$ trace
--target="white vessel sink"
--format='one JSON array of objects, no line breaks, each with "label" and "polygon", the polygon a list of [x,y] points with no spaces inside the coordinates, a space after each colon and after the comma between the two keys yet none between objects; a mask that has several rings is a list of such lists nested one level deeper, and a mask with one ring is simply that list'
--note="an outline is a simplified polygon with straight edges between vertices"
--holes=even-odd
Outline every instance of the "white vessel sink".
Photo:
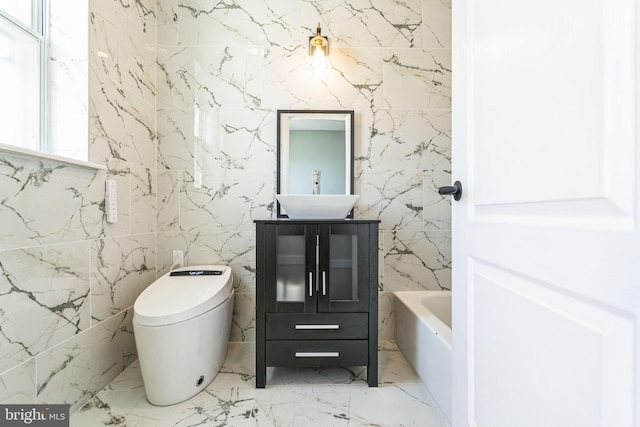
[{"label": "white vessel sink", "polygon": [[327,194],[323,195],[295,194],[278,194],[276,197],[287,215],[292,219],[344,219],[355,205],[360,195],[333,195]]}]

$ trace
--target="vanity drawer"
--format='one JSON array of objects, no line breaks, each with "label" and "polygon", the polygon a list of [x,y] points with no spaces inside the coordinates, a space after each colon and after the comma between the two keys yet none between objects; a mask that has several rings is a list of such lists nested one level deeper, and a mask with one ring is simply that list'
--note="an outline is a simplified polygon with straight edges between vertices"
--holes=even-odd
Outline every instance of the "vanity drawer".
[{"label": "vanity drawer", "polygon": [[313,341],[266,341],[266,366],[274,366],[311,367],[342,366],[362,366],[368,364],[368,340],[317,340]]},{"label": "vanity drawer", "polygon": [[368,313],[333,313],[331,314],[271,314],[266,316],[266,340],[302,340],[325,339],[368,339]]}]

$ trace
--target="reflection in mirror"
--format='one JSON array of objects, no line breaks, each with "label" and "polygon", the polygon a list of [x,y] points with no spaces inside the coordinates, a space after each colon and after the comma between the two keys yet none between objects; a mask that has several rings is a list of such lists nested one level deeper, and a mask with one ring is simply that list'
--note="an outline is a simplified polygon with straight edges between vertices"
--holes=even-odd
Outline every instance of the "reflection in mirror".
[{"label": "reflection in mirror", "polygon": [[[354,111],[316,110],[278,110],[278,161],[277,168],[278,175],[277,194],[353,194],[353,175]],[[278,203],[278,216],[284,216]]]}]

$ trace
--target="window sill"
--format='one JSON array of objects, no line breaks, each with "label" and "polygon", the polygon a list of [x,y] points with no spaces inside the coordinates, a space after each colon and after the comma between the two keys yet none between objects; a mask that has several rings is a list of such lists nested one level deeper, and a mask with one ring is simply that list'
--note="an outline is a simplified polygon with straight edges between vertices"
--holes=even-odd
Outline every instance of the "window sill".
[{"label": "window sill", "polygon": [[56,162],[68,165],[90,169],[95,170],[107,170],[106,166],[86,161],[75,159],[65,157],[53,154],[41,152],[33,150],[10,146],[11,145],[0,144],[0,153],[6,153],[24,158],[33,159],[42,159]]}]

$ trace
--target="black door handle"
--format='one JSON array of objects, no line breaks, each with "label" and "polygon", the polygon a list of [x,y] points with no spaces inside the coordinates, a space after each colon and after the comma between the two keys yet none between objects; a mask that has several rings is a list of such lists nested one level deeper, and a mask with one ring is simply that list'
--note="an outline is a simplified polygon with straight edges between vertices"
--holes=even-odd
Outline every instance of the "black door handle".
[{"label": "black door handle", "polygon": [[462,193],[462,186],[460,182],[461,181],[455,181],[454,185],[452,186],[446,186],[440,187],[439,186],[438,191],[440,195],[453,195],[454,199],[456,201],[460,200]]}]

